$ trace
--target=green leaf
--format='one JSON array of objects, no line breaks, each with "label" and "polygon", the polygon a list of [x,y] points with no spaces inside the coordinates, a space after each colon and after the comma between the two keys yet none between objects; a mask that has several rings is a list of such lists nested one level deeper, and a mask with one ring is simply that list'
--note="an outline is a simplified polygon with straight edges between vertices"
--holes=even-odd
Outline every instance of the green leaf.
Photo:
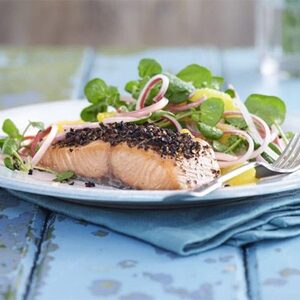
[{"label": "green leaf", "polygon": [[215,126],[221,119],[223,115],[224,111],[224,103],[221,99],[215,98],[210,98],[203,102],[200,106],[200,110],[201,112],[200,117],[200,121],[210,126]]},{"label": "green leaf", "polygon": [[186,101],[189,97],[190,95],[195,89],[191,83],[188,83],[169,73],[165,73],[165,74],[169,79],[169,87],[166,94],[166,98],[169,99],[170,103],[174,103],[175,104],[180,103]]},{"label": "green leaf", "polygon": [[206,68],[202,66],[196,64],[192,64],[190,65],[189,65],[178,73],[177,77],[187,82],[191,83],[197,88],[205,87],[210,85],[212,81],[212,75],[210,71]]},{"label": "green leaf", "polygon": [[213,149],[218,152],[222,152],[222,153],[226,152],[228,148],[227,146],[223,144],[218,141],[214,140],[213,143]]},{"label": "green leaf", "polygon": [[84,121],[95,122],[97,121],[97,114],[101,112],[106,112],[108,107],[107,106],[106,104],[102,103],[96,103],[98,104],[93,104],[87,107],[82,110],[80,115],[82,120]]},{"label": "green leaf", "polygon": [[119,92],[117,88],[113,86],[109,86],[107,90],[106,103],[106,104],[117,108],[118,107],[122,105],[125,105],[126,103],[122,101],[120,101],[120,96]]},{"label": "green leaf", "polygon": [[14,155],[18,149],[19,147],[18,143],[17,142],[14,138],[6,138],[3,144],[2,150],[3,154],[10,155]]},{"label": "green leaf", "polygon": [[132,80],[132,81],[127,82],[125,86],[125,90],[129,93],[132,94],[136,91],[135,90],[139,89],[140,83],[140,82],[136,80]]},{"label": "green leaf", "polygon": [[21,136],[19,131],[15,124],[9,119],[6,119],[3,123],[2,128],[3,132],[5,132],[9,137],[16,138],[20,138]]},{"label": "green leaf", "polygon": [[289,131],[285,133],[285,137],[289,140],[291,140],[295,135],[295,133],[290,131]]},{"label": "green leaf", "polygon": [[4,160],[4,164],[7,168],[11,170],[15,170],[14,163],[14,161],[12,157],[10,156],[6,157]]},{"label": "green leaf", "polygon": [[244,119],[243,118],[233,117],[229,117],[225,119],[225,121],[226,123],[231,125],[239,129],[240,129],[244,130],[248,128],[248,126]]},{"label": "green leaf", "polygon": [[211,81],[210,87],[217,90],[220,90],[222,86],[223,86],[225,81],[223,77],[219,76],[212,76]]},{"label": "green leaf", "polygon": [[246,100],[245,104],[250,113],[254,114],[261,118],[270,126],[275,123],[280,125],[284,122],[286,115],[286,106],[284,102],[279,98],[274,96],[270,96],[257,94],[252,94]]},{"label": "green leaf", "polygon": [[236,96],[235,90],[234,89],[230,89],[230,88],[226,90],[225,89],[225,93],[229,95],[230,97],[234,99]]},{"label": "green leaf", "polygon": [[205,138],[212,140],[216,140],[220,139],[223,135],[223,131],[215,127],[207,125],[207,124],[199,122],[198,124],[198,128],[201,133],[202,133]]},{"label": "green leaf", "polygon": [[160,64],[155,60],[153,59],[145,58],[140,61],[138,68],[139,75],[142,79],[143,78],[148,76],[151,77],[160,73],[162,73],[162,68]]},{"label": "green leaf", "polygon": [[174,117],[176,116],[172,113],[168,111],[160,110],[159,111],[153,112],[151,116],[151,120],[153,121],[157,121],[161,119],[164,115],[168,115]]},{"label": "green leaf", "polygon": [[102,100],[106,98],[108,88],[106,84],[102,79],[97,78],[88,82],[85,87],[84,91],[85,95],[89,102],[93,103],[93,104],[97,103]]},{"label": "green leaf", "polygon": [[4,148],[3,147],[4,141],[5,143],[6,138],[0,138],[0,149]]},{"label": "green leaf", "polygon": [[66,172],[58,173],[57,172],[55,179],[53,179],[53,181],[58,182],[65,182],[71,179],[75,178],[75,173],[71,171],[64,171]]},{"label": "green leaf", "polygon": [[237,154],[237,153],[246,151],[247,142],[243,140],[240,136],[233,135],[229,137],[226,143],[226,144],[228,148],[225,153],[228,153]]},{"label": "green leaf", "polygon": [[37,122],[29,121],[31,126],[40,130],[44,130],[45,128],[44,123],[42,122]]}]

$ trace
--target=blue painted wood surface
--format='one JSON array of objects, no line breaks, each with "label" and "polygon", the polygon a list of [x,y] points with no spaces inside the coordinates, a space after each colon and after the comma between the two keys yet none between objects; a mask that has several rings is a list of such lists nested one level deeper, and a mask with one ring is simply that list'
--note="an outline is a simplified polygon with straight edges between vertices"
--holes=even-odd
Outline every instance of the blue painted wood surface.
[{"label": "blue painted wood surface", "polygon": [[187,257],[180,257],[176,255],[131,238],[114,233],[106,229],[59,215],[57,215],[49,221],[40,257],[31,290],[30,299],[48,300],[53,299],[110,299],[136,299],[140,300],[161,299],[167,300],[186,299],[206,300],[219,299],[246,299],[245,274],[242,262],[242,251],[237,248],[226,246],[198,255]]},{"label": "blue painted wood surface", "polygon": [[21,299],[26,291],[27,281],[34,263],[35,257],[40,241],[44,223],[46,219],[47,212],[44,211],[35,206],[17,199],[7,193],[1,193],[0,204],[0,299],[8,300],[9,299]]},{"label": "blue painted wood surface", "polygon": [[[86,64],[90,56],[89,52],[83,52],[83,50],[70,50],[41,49],[37,50],[27,49],[1,49],[0,54],[0,107],[3,108],[48,100],[56,100],[60,98],[69,98],[78,92],[78,82],[82,83],[86,70]],[[45,222],[49,213],[35,206],[19,200],[4,192],[0,191],[0,298],[5,300],[22,299],[27,294],[31,276],[42,235]]]}]

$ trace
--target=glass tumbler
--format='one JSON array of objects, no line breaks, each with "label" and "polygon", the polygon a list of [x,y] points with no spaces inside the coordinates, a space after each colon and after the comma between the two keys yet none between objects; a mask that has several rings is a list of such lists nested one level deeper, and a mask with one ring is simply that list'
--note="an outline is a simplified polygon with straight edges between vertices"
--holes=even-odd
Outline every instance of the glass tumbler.
[{"label": "glass tumbler", "polygon": [[261,62],[260,67],[262,74],[267,75],[281,74],[293,76],[300,76],[300,0],[258,0],[256,8],[256,43],[259,51]]}]

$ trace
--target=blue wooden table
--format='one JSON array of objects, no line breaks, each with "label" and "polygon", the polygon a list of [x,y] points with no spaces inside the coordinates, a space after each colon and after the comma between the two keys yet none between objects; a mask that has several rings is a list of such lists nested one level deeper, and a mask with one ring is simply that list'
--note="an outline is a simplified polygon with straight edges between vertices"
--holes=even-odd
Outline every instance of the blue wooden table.
[{"label": "blue wooden table", "polygon": [[[51,300],[102,299],[139,300],[161,299],[213,300],[300,300],[300,237],[281,241],[267,241],[241,248],[232,247],[226,245],[205,253],[188,257],[181,257],[123,235],[51,212],[12,197],[0,200],[0,300],[23,299]],[[262,78],[259,74],[257,66],[258,58],[254,50],[249,49],[239,50],[200,49],[196,48],[180,49],[153,49],[135,53],[113,55],[100,51],[89,49],[19,49],[1,48],[0,53],[0,108],[32,102],[48,101],[66,98],[81,98],[84,84],[90,77],[99,76],[122,89],[127,78],[136,78],[136,66],[141,57],[155,57],[170,71],[176,71],[185,65],[193,62],[205,65],[218,74],[222,75],[238,89],[243,98],[253,92],[279,95],[286,100],[289,110],[299,116],[300,79],[288,79]]]}]

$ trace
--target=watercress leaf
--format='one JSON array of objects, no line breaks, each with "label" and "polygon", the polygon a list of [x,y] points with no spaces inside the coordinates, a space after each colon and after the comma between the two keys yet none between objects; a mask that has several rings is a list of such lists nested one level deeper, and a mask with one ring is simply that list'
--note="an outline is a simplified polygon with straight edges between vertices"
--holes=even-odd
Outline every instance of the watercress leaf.
[{"label": "watercress leaf", "polygon": [[166,98],[169,99],[170,103],[175,103],[175,104],[183,102],[187,100],[192,92],[195,90],[194,86],[190,83],[186,82],[175,76],[169,73],[165,73],[165,74],[169,79],[169,86],[166,94]]},{"label": "watercress leaf", "polygon": [[45,126],[43,122],[37,122],[29,121],[31,126],[40,130],[44,130],[45,128]]},{"label": "watercress leaf", "polygon": [[64,171],[66,172],[58,173],[57,172],[55,179],[53,179],[53,181],[58,182],[65,182],[71,179],[75,178],[75,173],[71,171]]},{"label": "watercress leaf", "polygon": [[223,77],[219,76],[212,76],[211,81],[210,87],[217,90],[220,90],[222,86],[223,86],[225,81]]},{"label": "watercress leaf", "polygon": [[18,150],[19,146],[17,142],[14,138],[6,138],[3,144],[2,148],[2,152],[7,155],[14,155],[17,150]]},{"label": "watercress leaf", "polygon": [[280,125],[284,122],[286,115],[286,106],[284,102],[279,98],[274,96],[270,96],[257,94],[252,94],[246,100],[245,104],[249,112],[260,117],[270,126],[275,123]]},{"label": "watercress leaf", "polygon": [[[288,140],[291,140],[295,135],[295,133],[290,131],[286,132],[285,131],[285,135]],[[1,144],[1,140],[0,142]]]},{"label": "watercress leaf", "polygon": [[229,95],[229,97],[230,95],[232,99],[233,97],[233,100],[236,96],[235,90],[230,88],[226,90],[225,89],[225,93]]},{"label": "watercress leaf", "polygon": [[223,131],[215,127],[207,125],[207,124],[199,122],[197,125],[199,130],[203,135],[206,138],[212,140],[216,140],[220,139],[223,135]]},{"label": "watercress leaf", "polygon": [[196,110],[197,109],[192,109],[192,112],[191,119],[196,122],[200,122],[201,120],[201,115],[200,111]]},{"label": "watercress leaf", "polygon": [[198,88],[205,87],[210,85],[212,80],[212,75],[210,71],[206,68],[202,66],[196,64],[192,64],[190,65],[189,65],[178,73],[177,76],[178,77],[184,81],[192,83],[194,87]]},{"label": "watercress leaf", "polygon": [[5,132],[9,137],[16,138],[20,138],[21,136],[19,131],[15,124],[14,124],[12,120],[8,119],[6,119],[3,123],[2,128],[3,132]]},{"label": "watercress leaf", "polygon": [[108,88],[106,84],[103,80],[99,78],[95,78],[87,83],[84,90],[84,93],[89,102],[90,102],[94,104],[104,100],[106,97]]},{"label": "watercress leaf", "polygon": [[80,115],[82,120],[85,121],[96,122],[97,120],[97,114],[103,112],[107,112],[107,110],[108,106],[104,103],[95,103],[97,104],[93,104],[87,107],[82,110]]},{"label": "watercress leaf", "polygon": [[226,123],[231,125],[239,129],[246,130],[248,126],[244,119],[235,117],[229,117],[231,118],[226,118],[225,121]]},{"label": "watercress leaf", "polygon": [[4,141],[5,143],[6,138],[0,138],[0,149],[4,148],[3,147]]},{"label": "watercress leaf", "polygon": [[153,59],[145,58],[140,61],[138,68],[139,75],[142,79],[143,78],[148,76],[151,77],[160,73],[162,73],[162,68],[160,64],[155,60]]},{"label": "watercress leaf", "polygon": [[223,115],[224,111],[224,103],[221,99],[217,98],[210,98],[203,102],[200,106],[200,110],[201,112],[200,117],[200,121],[210,126],[215,126],[221,119]]},{"label": "watercress leaf", "polygon": [[117,88],[113,86],[109,86],[107,90],[106,102],[108,106],[109,105],[115,107],[119,107],[121,105],[125,103],[121,101],[120,100],[120,96],[119,92]]},{"label": "watercress leaf", "polygon": [[135,90],[138,89],[139,89],[139,85],[140,85],[139,81],[135,80],[134,80],[127,82],[125,86],[125,90],[129,93],[131,94],[134,93]]},{"label": "watercress leaf", "polygon": [[227,151],[228,147],[225,145],[218,141],[214,140],[213,143],[213,149],[218,152],[222,152],[223,153]]},{"label": "watercress leaf", "polygon": [[153,121],[157,121],[161,119],[164,115],[168,115],[174,117],[176,116],[172,113],[168,111],[160,110],[159,111],[153,112],[151,116],[151,120]]},{"label": "watercress leaf", "polygon": [[14,161],[12,157],[10,156],[6,156],[8,157],[5,157],[4,161],[4,165],[9,169],[11,170],[15,170]]},{"label": "watercress leaf", "polygon": [[246,147],[247,147],[246,141],[244,141],[241,137],[234,135],[232,135],[227,139],[226,144],[228,148],[226,151],[226,153],[238,154],[238,153],[246,151]]}]

